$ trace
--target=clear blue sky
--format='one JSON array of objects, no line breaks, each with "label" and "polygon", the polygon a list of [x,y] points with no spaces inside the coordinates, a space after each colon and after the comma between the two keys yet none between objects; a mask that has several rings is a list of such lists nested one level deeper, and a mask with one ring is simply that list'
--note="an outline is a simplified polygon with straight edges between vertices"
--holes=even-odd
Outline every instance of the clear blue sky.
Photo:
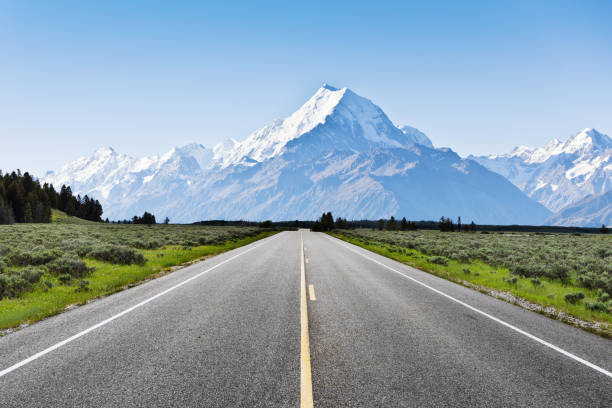
[{"label": "clear blue sky", "polygon": [[449,146],[461,154],[504,152],[519,144],[539,145],[554,137],[564,138],[588,126],[612,135],[612,3],[587,1],[383,2],[229,2],[103,1],[4,1],[0,5],[0,169],[22,168],[38,174],[110,144],[118,151],[136,155],[162,153],[177,145],[195,141],[210,146],[230,136],[240,140],[272,120],[292,113],[325,81],[337,87],[347,86],[378,104],[396,124],[409,124],[425,131],[437,146]]}]

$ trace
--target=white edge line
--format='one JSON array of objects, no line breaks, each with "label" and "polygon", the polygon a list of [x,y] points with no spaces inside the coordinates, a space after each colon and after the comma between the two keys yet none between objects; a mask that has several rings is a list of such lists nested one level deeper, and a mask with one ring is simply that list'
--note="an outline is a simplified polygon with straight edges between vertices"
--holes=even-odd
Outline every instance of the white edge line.
[{"label": "white edge line", "polygon": [[94,325],[39,352],[1,371],[0,372],[0,378],[35,360],[73,341],[103,326],[164,295],[192,281],[217,268],[277,238],[281,235],[280,233],[275,236],[260,243],[213,266],[208,269],[197,274],[141,302],[126,309],[121,312]]},{"label": "white edge line", "polygon": [[605,369],[575,355],[561,348],[523,330],[464,302],[449,295],[418,280],[392,268],[375,259],[368,256],[350,247],[339,240],[333,239],[326,234],[326,238],[347,249],[373,262],[382,266],[387,269],[428,289],[453,301],[496,322],[529,338],[566,356],[580,363],[605,375],[612,378],[612,372]]}]

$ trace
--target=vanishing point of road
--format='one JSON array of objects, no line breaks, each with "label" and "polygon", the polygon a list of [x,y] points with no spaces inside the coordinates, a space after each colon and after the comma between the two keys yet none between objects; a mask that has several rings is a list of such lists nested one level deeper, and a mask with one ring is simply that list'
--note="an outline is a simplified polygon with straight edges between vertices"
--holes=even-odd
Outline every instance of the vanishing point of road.
[{"label": "vanishing point of road", "polygon": [[304,230],[281,233],[201,262],[155,280],[66,312],[0,338],[0,407],[378,407],[533,407],[612,407],[612,341],[547,318],[372,253],[323,234]]}]

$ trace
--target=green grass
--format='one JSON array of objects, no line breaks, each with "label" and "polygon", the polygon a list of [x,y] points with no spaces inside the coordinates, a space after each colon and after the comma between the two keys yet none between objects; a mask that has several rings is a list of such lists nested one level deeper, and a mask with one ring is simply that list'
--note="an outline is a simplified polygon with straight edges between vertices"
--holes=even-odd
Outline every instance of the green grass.
[{"label": "green grass", "polygon": [[[406,235],[421,236],[425,235],[423,245],[429,242],[431,246],[438,240],[461,240],[470,234],[444,233],[430,231],[408,232],[395,232],[362,230],[333,232],[331,235],[379,254],[441,277],[458,283],[477,286],[511,293],[515,296],[543,306],[550,306],[567,314],[588,322],[599,322],[602,326],[600,334],[612,336],[612,314],[608,312],[588,310],[584,302],[596,300],[598,292],[594,289],[583,287],[575,281],[575,275],[569,280],[552,279],[544,276],[538,277],[540,284],[536,286],[532,282],[533,277],[525,277],[511,273],[507,267],[491,264],[478,259],[470,258],[467,262],[441,256],[428,251],[426,247],[419,245],[419,249],[410,248],[406,246],[414,246],[401,239]],[[575,304],[568,303],[565,299],[565,295],[572,292],[584,292],[585,299]],[[538,240],[539,236],[531,236],[531,244]],[[476,238],[486,241],[489,237],[484,235]],[[447,262],[446,265],[431,261]],[[572,239],[567,236],[556,239]],[[510,281],[516,277],[516,284]]]},{"label": "green grass", "polygon": [[52,209],[51,220],[52,223],[63,224],[91,225],[96,223],[91,221],[85,220],[75,217],[68,216],[67,214],[59,210]]},{"label": "green grass", "polygon": [[[63,311],[70,305],[82,305],[95,298],[107,295],[168,272],[173,267],[231,250],[269,236],[278,232],[254,227],[220,227],[181,225],[160,225],[152,226],[105,224],[79,220],[54,211],[52,224],[17,224],[0,226],[0,260],[5,266],[0,265],[0,277],[18,277],[29,268],[34,268],[43,275],[12,295],[5,295],[0,301],[0,329],[6,329],[35,322]],[[139,264],[116,264],[90,258],[86,255],[96,249],[105,248],[113,250],[126,247],[130,251],[144,255],[146,262]],[[53,261],[66,256],[83,260],[94,271],[83,277],[69,275],[66,283],[60,282],[60,275],[52,270]]]}]

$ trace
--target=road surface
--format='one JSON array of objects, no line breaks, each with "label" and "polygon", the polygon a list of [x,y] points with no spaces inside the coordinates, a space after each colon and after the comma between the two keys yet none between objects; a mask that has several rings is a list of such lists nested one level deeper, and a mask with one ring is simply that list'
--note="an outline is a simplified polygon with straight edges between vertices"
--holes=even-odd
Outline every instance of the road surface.
[{"label": "road surface", "polygon": [[286,406],[345,407],[569,406],[612,407],[612,342],[425,273],[317,232],[285,232],[193,265],[153,281],[88,304],[0,338],[0,406],[15,407],[265,407]]}]

